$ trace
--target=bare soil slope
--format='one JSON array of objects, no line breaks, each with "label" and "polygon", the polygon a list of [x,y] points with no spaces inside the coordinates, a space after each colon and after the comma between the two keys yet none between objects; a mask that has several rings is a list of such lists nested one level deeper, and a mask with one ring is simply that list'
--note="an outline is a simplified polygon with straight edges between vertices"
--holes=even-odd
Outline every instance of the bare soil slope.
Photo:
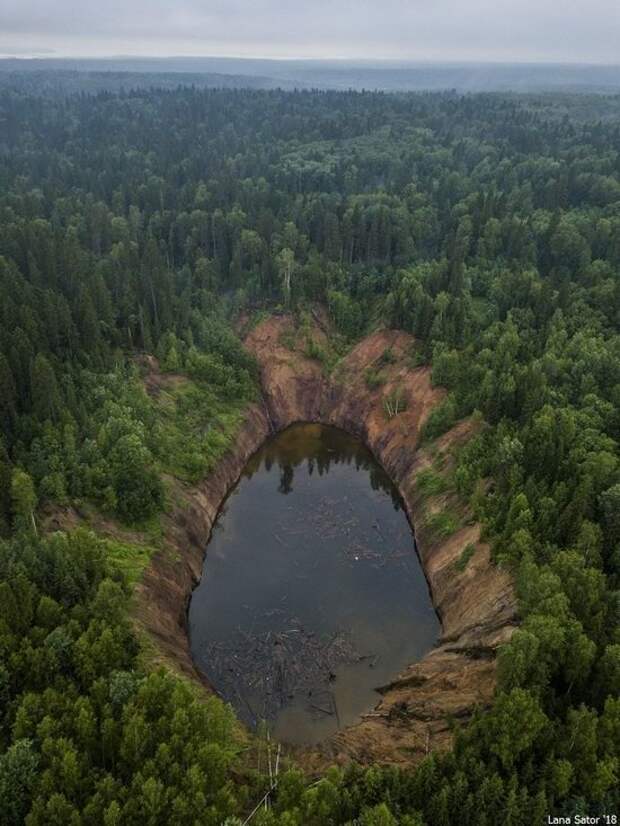
[{"label": "bare soil slope", "polygon": [[[333,760],[408,764],[417,761],[431,750],[448,748],[451,742],[449,720],[467,720],[477,706],[489,704],[495,687],[495,650],[510,636],[516,620],[515,600],[509,577],[492,563],[488,546],[480,541],[480,531],[454,493],[423,497],[415,481],[419,473],[430,467],[450,471],[451,447],[467,439],[475,425],[463,421],[429,448],[419,449],[420,430],[433,407],[442,399],[442,391],[432,387],[428,367],[411,367],[412,338],[403,332],[382,330],[365,338],[327,375],[320,361],[305,356],[303,341],[289,316],[265,319],[248,334],[245,344],[260,364],[262,400],[249,408],[232,449],[207,479],[194,486],[170,479],[175,507],[164,519],[165,549],[156,552],[136,589],[135,620],[153,642],[157,658],[211,690],[192,663],[187,633],[187,603],[201,574],[205,549],[220,506],[249,459],[269,435],[295,422],[314,421],[338,426],[362,438],[398,485],[415,534],[419,553],[442,628],[442,636],[435,648],[382,689],[382,701],[355,725],[341,731],[321,747],[296,753],[309,769],[320,769]],[[434,530],[433,515],[447,508],[458,515],[460,528],[443,537]],[[154,359],[149,360],[146,390],[153,395],[176,377],[161,374]],[[390,418],[384,403],[396,393],[407,402],[405,410]],[[319,345],[326,345],[325,325],[317,318],[310,337]],[[381,383],[368,382],[368,371],[381,375]],[[467,565],[457,564],[468,545]]]},{"label": "bare soil slope", "polygon": [[[384,688],[382,701],[357,724],[338,733],[320,756],[304,755],[310,764],[322,765],[325,754],[340,761],[410,763],[435,748],[447,748],[451,741],[449,719],[467,719],[476,706],[489,704],[495,687],[495,650],[511,635],[515,621],[515,601],[510,578],[491,562],[489,546],[479,541],[480,527],[468,523],[447,538],[436,537],[427,523],[433,512],[450,507],[466,524],[468,515],[454,496],[423,497],[416,488],[416,475],[432,465],[449,469],[451,447],[467,439],[474,425],[463,421],[434,445],[432,458],[428,450],[418,450],[420,430],[433,407],[442,399],[442,391],[432,387],[428,367],[410,368],[411,337],[407,333],[383,330],[372,334],[356,345],[328,380],[318,363],[290,350],[280,342],[291,339],[291,320],[284,317],[269,319],[250,332],[245,344],[261,366],[261,382],[269,419],[276,430],[298,421],[319,421],[335,425],[359,436],[370,448],[398,486],[415,533],[418,550],[443,631],[437,647]],[[396,391],[407,401],[407,410],[389,419],[383,402]],[[366,379],[367,371],[379,369],[384,383],[372,390]],[[469,544],[476,548],[463,570],[456,564]],[[386,349],[391,354],[388,364],[383,357]]]}]

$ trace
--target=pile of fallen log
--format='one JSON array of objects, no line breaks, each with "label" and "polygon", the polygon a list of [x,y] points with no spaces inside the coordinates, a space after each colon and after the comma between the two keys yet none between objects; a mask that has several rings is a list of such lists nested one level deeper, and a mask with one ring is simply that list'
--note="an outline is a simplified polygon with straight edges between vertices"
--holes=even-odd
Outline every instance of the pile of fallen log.
[{"label": "pile of fallen log", "polygon": [[369,655],[360,655],[344,630],[323,637],[308,631],[293,622],[287,630],[247,633],[240,628],[229,642],[215,642],[207,646],[205,653],[209,677],[225,700],[232,702],[242,719],[254,726],[262,719],[273,721],[284,707],[295,701],[302,700],[308,711],[315,715],[333,715],[338,723],[338,712],[331,687],[339,666],[360,661]]}]

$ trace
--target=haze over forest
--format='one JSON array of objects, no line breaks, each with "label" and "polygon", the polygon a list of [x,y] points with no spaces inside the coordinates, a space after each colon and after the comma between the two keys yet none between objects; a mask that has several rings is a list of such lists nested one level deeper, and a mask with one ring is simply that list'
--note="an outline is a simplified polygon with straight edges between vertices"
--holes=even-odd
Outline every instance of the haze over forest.
[{"label": "haze over forest", "polygon": [[231,86],[407,90],[452,88],[464,91],[570,89],[607,91],[620,88],[620,5],[612,0],[583,0],[561,5],[549,0],[507,0],[503,2],[444,0],[431,4],[423,1],[319,0],[294,5],[281,0],[210,2],[191,0],[171,4],[167,0],[100,3],[90,0],[77,4],[67,1],[29,0],[19,3],[0,0],[0,58],[14,58],[0,63],[0,71],[42,70],[180,73],[179,82]]},{"label": "haze over forest", "polygon": [[617,63],[620,38],[620,9],[614,0],[579,0],[561,5],[551,0],[469,0],[439,0],[431,4],[423,0],[316,0],[295,4],[280,0],[184,0],[172,3],[165,0],[135,0],[131,2],[86,0],[78,4],[67,0],[25,0],[19,3],[3,0],[0,6],[0,53],[9,56],[89,56],[132,55],[147,56],[204,55],[250,57],[373,60],[377,59],[488,62]]},{"label": "haze over forest", "polygon": [[588,65],[540,63],[428,62],[394,61],[276,60],[218,57],[117,57],[113,58],[62,58],[0,59],[0,85],[15,82],[17,75],[28,74],[32,90],[40,82],[45,86],[50,82],[69,90],[76,87],[76,75],[89,80],[93,88],[122,88],[187,85],[216,87],[306,89],[358,89],[394,91],[412,91],[454,89],[461,92],[513,91],[518,92],[563,91],[615,92],[620,90],[620,65]]}]

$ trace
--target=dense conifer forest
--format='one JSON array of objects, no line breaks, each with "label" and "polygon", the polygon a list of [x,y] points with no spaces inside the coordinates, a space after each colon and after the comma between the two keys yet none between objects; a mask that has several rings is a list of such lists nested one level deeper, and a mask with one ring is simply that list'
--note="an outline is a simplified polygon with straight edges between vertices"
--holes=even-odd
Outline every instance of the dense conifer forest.
[{"label": "dense conifer forest", "polygon": [[[236,319],[275,310],[325,305],[344,347],[380,324],[409,331],[419,343],[418,361],[432,366],[433,381],[449,391],[425,427],[430,440],[475,411],[486,424],[459,454],[454,482],[482,522],[497,562],[515,572],[521,625],[499,654],[497,699],[458,734],[452,753],[429,756],[417,769],[334,767],[321,778],[307,778],[291,763],[281,775],[270,809],[256,812],[253,825],[530,826],[555,815],[618,813],[620,768],[620,97],[423,94],[177,89],[42,95],[8,85],[0,91],[0,819],[1,825],[242,824],[270,783],[231,710],[214,698],[206,700],[181,678],[150,668],[129,620],[130,588],[140,569],[118,563],[123,551],[87,530],[46,535],[41,526],[42,508],[79,502],[121,523],[153,530],[168,501],[163,475],[172,468],[188,481],[204,477],[232,441],[241,411],[257,394],[256,368],[234,332]],[[146,353],[192,380],[173,420],[158,420],[138,380],[137,357]],[[200,438],[199,456],[186,445]]]}]

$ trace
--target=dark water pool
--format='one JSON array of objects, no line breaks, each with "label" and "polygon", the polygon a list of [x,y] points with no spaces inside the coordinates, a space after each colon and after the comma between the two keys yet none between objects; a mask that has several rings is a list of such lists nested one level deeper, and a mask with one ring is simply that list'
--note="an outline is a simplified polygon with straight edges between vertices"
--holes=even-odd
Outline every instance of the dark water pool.
[{"label": "dark water pool", "polygon": [[361,442],[336,428],[311,424],[293,426],[272,439],[248,462],[241,480],[224,504],[208,545],[201,583],[192,596],[189,613],[190,641],[195,662],[243,720],[252,725],[265,718],[277,738],[294,743],[313,743],[349,724],[379,701],[375,688],[393,679],[403,667],[421,657],[434,644],[439,626],[415,550],[412,533],[393,484]]}]

